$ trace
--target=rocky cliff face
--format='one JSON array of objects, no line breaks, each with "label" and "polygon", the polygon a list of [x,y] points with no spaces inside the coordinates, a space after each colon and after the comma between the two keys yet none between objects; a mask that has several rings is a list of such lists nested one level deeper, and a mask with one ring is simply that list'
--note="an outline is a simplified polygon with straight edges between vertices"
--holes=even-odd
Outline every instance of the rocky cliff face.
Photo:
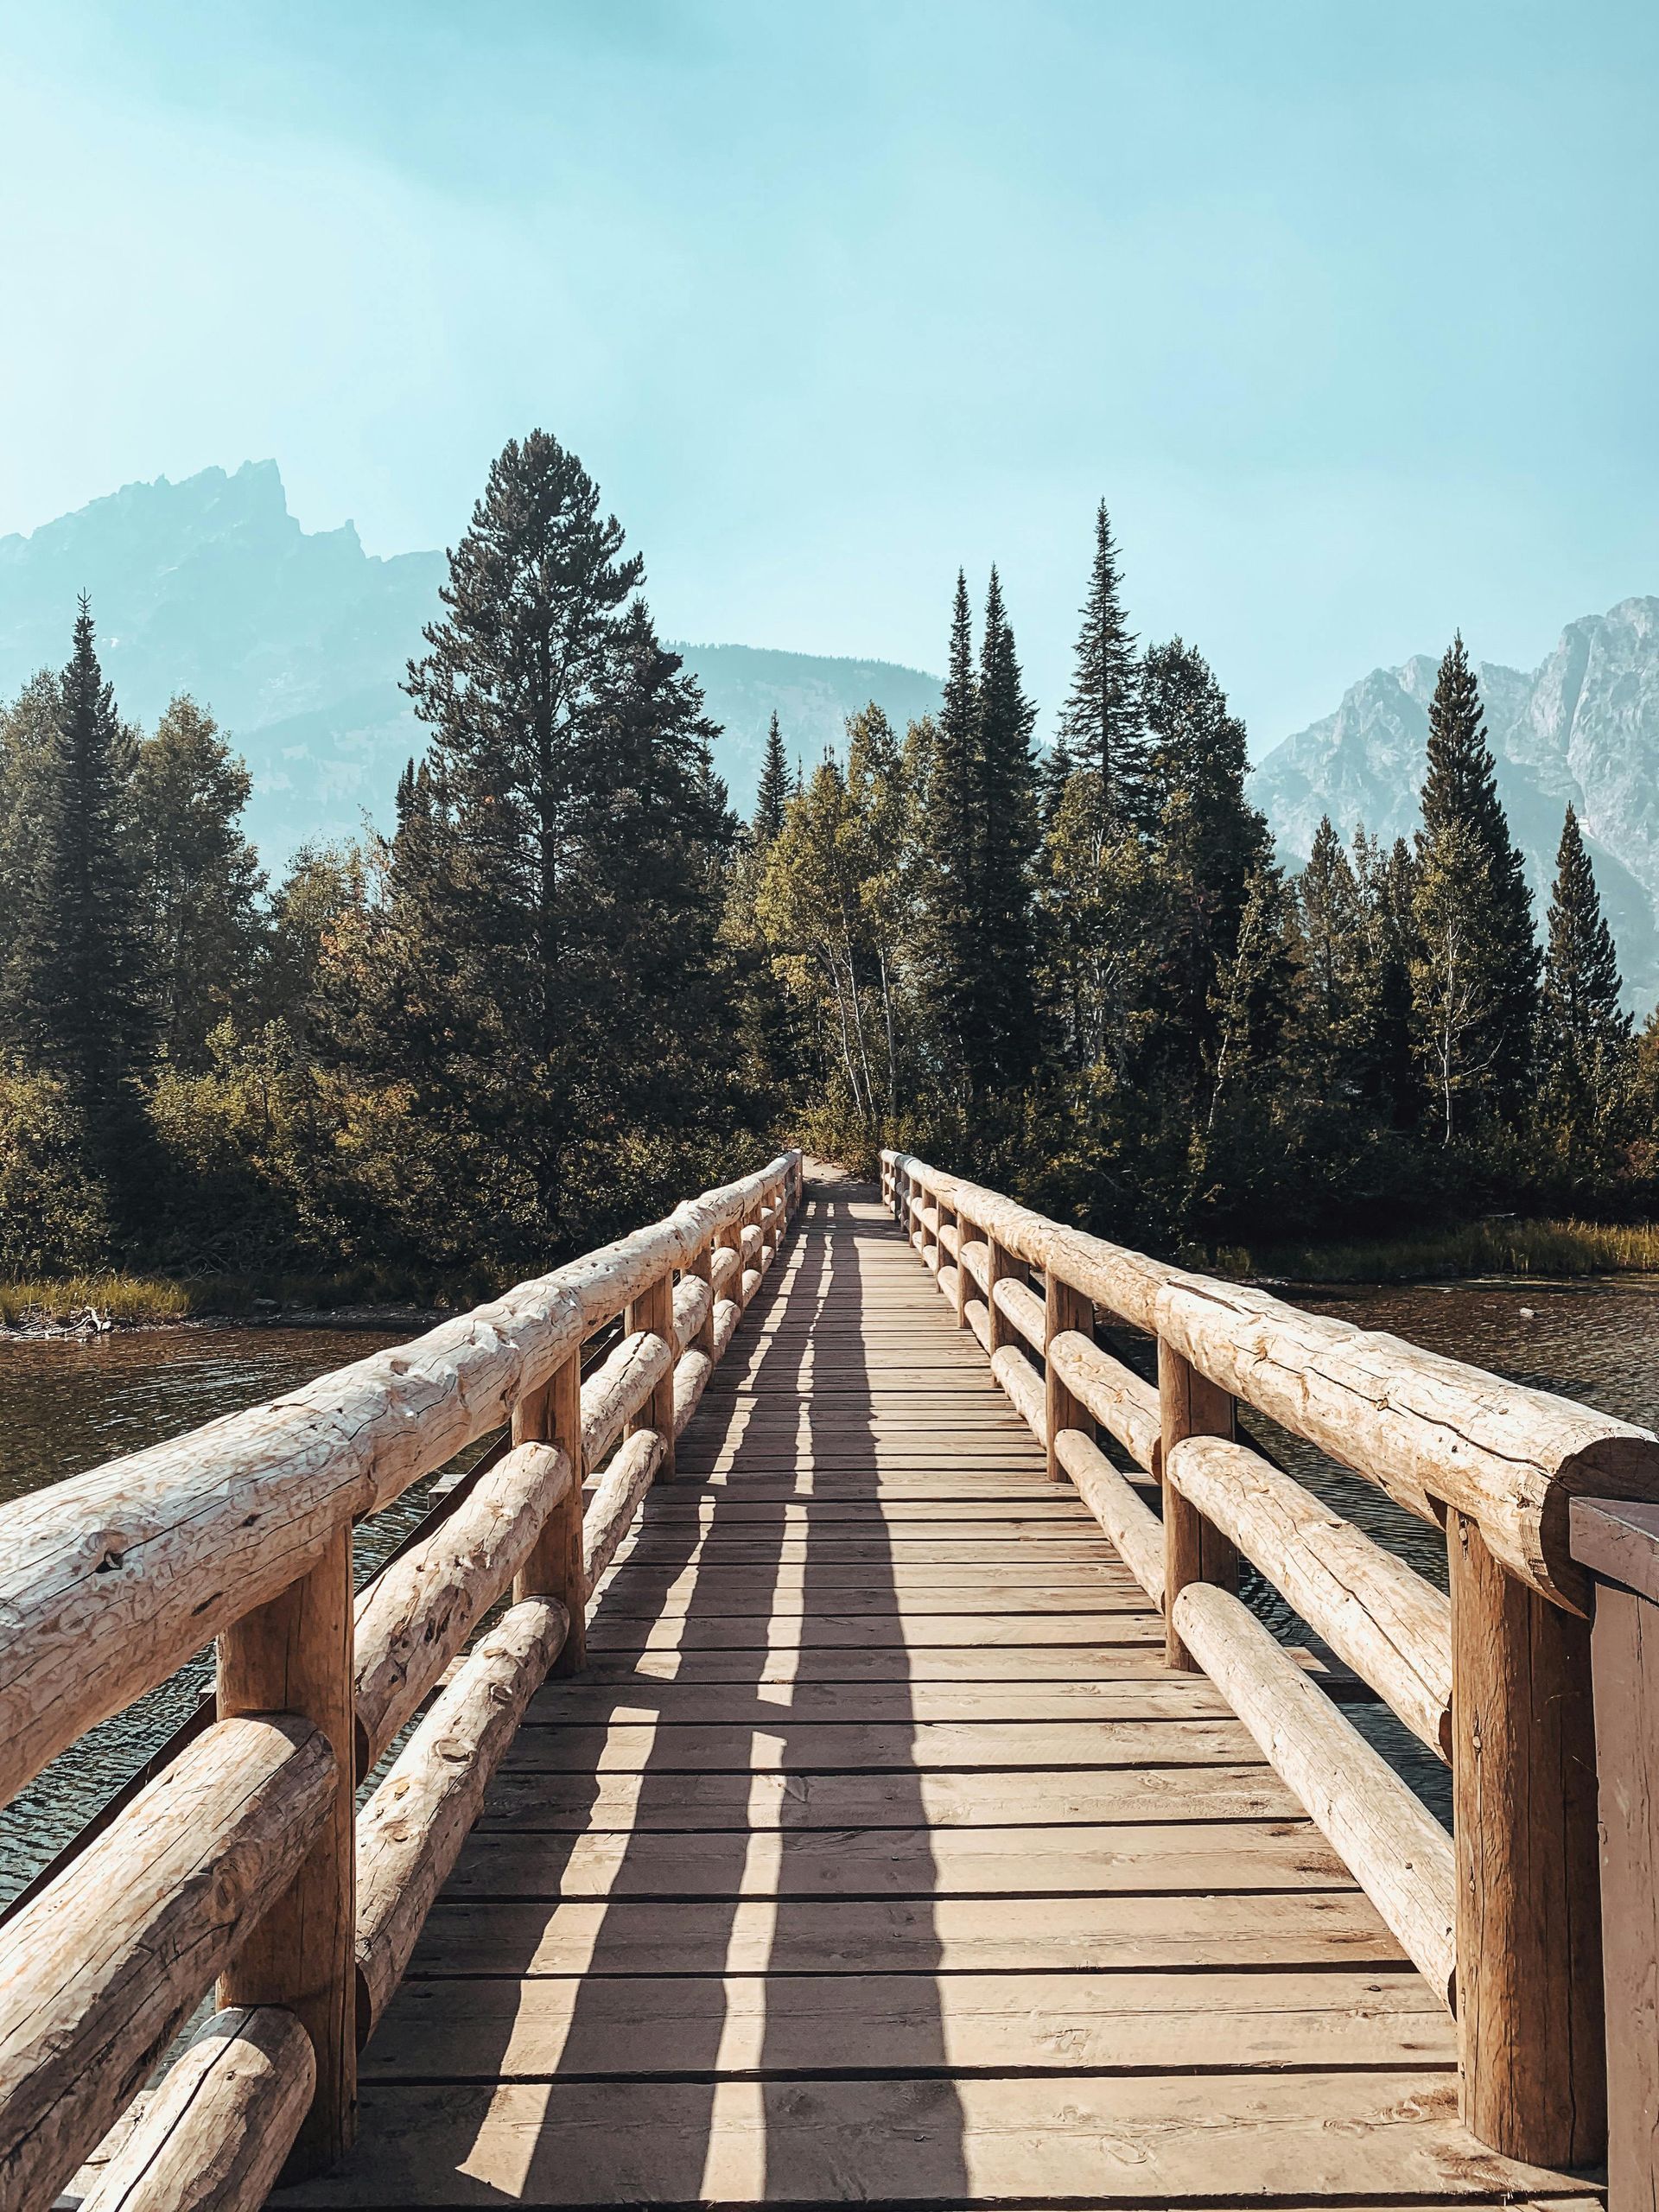
[{"label": "rocky cliff face", "polygon": [[[38,667],[60,665],[67,655],[78,593],[91,594],[104,664],[124,715],[150,727],[175,692],[188,691],[212,711],[248,763],[255,784],[247,826],[269,861],[277,868],[301,842],[354,834],[364,813],[385,823],[399,771],[423,738],[398,684],[438,607],[444,556],[430,551],[383,559],[365,553],[353,527],[308,534],[290,514],[276,462],[208,469],[180,483],[136,484],[24,536],[0,537],[0,699],[11,696]],[[776,708],[791,753],[810,766],[842,735],[843,719],[874,696],[902,729],[906,719],[938,705],[938,680],[897,665],[722,645],[681,647],[723,730],[715,760],[741,810],[752,803],[769,715]]]},{"label": "rocky cliff face", "polygon": [[[1533,883],[1541,931],[1565,805],[1571,800],[1580,812],[1622,958],[1630,1003],[1645,1012],[1659,997],[1659,598],[1627,599],[1604,614],[1570,623],[1551,656],[1532,673],[1483,663],[1478,674],[1500,789]],[[1376,671],[1346,692],[1337,712],[1283,741],[1252,772],[1250,794],[1271,822],[1283,857],[1293,863],[1306,857],[1322,813],[1346,836],[1359,823],[1389,838],[1414,830],[1426,757],[1428,709],[1438,661],[1419,655],[1396,671]]]}]

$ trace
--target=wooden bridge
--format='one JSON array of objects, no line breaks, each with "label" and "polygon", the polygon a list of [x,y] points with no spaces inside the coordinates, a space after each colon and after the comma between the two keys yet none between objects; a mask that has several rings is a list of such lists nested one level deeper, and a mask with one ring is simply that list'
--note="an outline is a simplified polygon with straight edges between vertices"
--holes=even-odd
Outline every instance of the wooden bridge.
[{"label": "wooden bridge", "polygon": [[[217,1713],[0,1929],[0,2212],[178,2212],[178,2207],[696,2204],[1577,2206],[1601,2201],[1611,2046],[1613,2212],[1656,2203],[1655,1740],[1659,1444],[1628,1424],[1047,1223],[995,1194],[888,1154],[878,1197],[791,1156],[410,1345],[6,1509],[0,1519],[0,1794],[15,1795],[60,1750],[218,1638]],[[1293,1482],[1237,1425],[1242,1407],[1298,1433],[1448,1534],[1449,1599]],[[1341,1700],[1376,1694],[1453,1771],[1455,1840],[1349,1724]],[[351,1524],[483,1441],[412,1542],[353,1600]],[[1241,1553],[1287,1597],[1309,1632],[1287,1649],[1233,1595]],[[219,2005],[156,2087],[146,2078],[215,1983]],[[1118,1356],[1135,1330],[1157,1338],[1157,1386]]]}]

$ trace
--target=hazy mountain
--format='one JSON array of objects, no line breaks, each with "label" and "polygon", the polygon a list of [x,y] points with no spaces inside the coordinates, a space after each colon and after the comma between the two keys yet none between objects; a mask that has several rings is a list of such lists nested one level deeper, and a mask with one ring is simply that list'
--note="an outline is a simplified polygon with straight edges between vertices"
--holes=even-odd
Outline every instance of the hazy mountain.
[{"label": "hazy mountain", "polygon": [[[431,551],[382,558],[365,553],[353,526],[307,533],[289,514],[276,462],[207,469],[180,483],[133,484],[31,533],[0,538],[0,697],[11,696],[35,669],[66,660],[78,593],[91,594],[104,664],[123,713],[150,728],[173,693],[188,690],[213,711],[247,761],[255,783],[248,828],[274,866],[302,841],[355,832],[364,810],[385,823],[399,771],[422,736],[397,685],[437,605],[445,557]],[[887,663],[836,659],[735,645],[681,647],[704,683],[710,714],[725,729],[715,759],[741,810],[751,803],[768,717],[775,707],[792,753],[809,765],[841,736],[844,717],[875,696],[899,724],[938,703],[938,679]]]},{"label": "hazy mountain", "polygon": [[[1532,673],[1483,663],[1478,672],[1502,796],[1530,873],[1541,933],[1565,806],[1570,798],[1580,815],[1610,920],[1618,938],[1630,1001],[1644,1011],[1659,997],[1659,598],[1626,599],[1605,613],[1569,623],[1552,654]],[[1428,710],[1439,662],[1419,655],[1398,669],[1376,671],[1348,690],[1336,712],[1281,742],[1251,773],[1250,795],[1268,816],[1287,861],[1305,860],[1322,813],[1347,836],[1358,823],[1389,838],[1414,830],[1426,759]]]}]

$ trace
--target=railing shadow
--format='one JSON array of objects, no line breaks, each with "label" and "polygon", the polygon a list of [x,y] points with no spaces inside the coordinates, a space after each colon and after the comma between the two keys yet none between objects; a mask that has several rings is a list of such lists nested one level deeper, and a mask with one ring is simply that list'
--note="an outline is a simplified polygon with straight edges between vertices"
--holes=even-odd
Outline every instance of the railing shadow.
[{"label": "railing shadow", "polygon": [[[463,2073],[477,2083],[508,2076],[546,2101],[516,2190],[465,2176],[470,2202],[650,2200],[691,2205],[711,2195],[831,2201],[847,2194],[839,2127],[817,2128],[812,2082],[872,2071],[868,2020],[882,2014],[881,1978],[905,1975],[902,2029],[883,2031],[881,2069],[919,2077],[904,2131],[869,2147],[885,2194],[966,2195],[962,2124],[938,2000],[933,1861],[913,1748],[909,1673],[893,1544],[874,1511],[854,1521],[789,1520],[783,1491],[873,1504],[879,1496],[877,1396],[860,1238],[896,1236],[858,1185],[817,1186],[682,1441],[682,1478],[651,1494],[635,1544],[594,1611],[588,1675],[548,1691],[524,1726],[434,1925],[448,1974],[465,1973],[455,1914],[485,1929],[496,2000],[467,2014]],[[871,1687],[882,1719],[861,1760],[801,1710],[850,1674]],[[893,1850],[878,1889],[861,1894],[827,1837],[868,1822],[873,1796]],[[444,1979],[424,1979],[421,1953],[382,2034],[395,2045],[400,2005],[442,2012]],[[607,1722],[625,1713],[648,1734],[613,1770],[595,1771]],[[597,2150],[606,2171],[575,2172],[580,2145]]]}]

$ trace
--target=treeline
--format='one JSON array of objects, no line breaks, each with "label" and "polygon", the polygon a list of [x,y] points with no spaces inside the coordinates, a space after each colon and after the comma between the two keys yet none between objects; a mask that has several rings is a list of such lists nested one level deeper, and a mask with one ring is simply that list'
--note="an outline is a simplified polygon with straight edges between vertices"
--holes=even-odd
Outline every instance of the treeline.
[{"label": "treeline", "polygon": [[542,1268],[721,1177],[769,1136],[777,1106],[744,1068],[719,920],[739,829],[709,763],[710,725],[639,594],[644,570],[575,457],[539,433],[508,447],[493,467],[406,685],[429,741],[399,788],[393,834],[303,854],[270,891],[238,825],[249,779],[205,712],[181,697],[148,738],[124,724],[99,666],[92,612],[83,605],[67,669],[38,677],[0,717],[0,901],[10,918],[0,996],[0,1269],[15,1274],[118,1264],[188,1274],[461,1277],[472,1288]]},{"label": "treeline", "polygon": [[1388,1231],[1503,1207],[1628,1214],[1654,1204],[1656,1030],[1634,1037],[1580,828],[1567,808],[1541,952],[1523,870],[1498,798],[1476,680],[1459,638],[1440,669],[1419,833],[1387,848],[1360,831],[1348,848],[1325,822],[1307,866],[1294,880],[1275,861],[1265,820],[1245,799],[1246,734],[1205,658],[1180,638],[1137,652],[1103,505],[1071,690],[1053,748],[1039,753],[999,577],[992,570],[976,645],[965,582],[958,581],[941,712],[898,737],[875,707],[851,722],[846,761],[826,759],[791,797],[772,759],[727,922],[755,975],[753,1045],[823,1149],[868,1158],[878,1141],[898,1139],[1057,1214],[1169,1251]]},{"label": "treeline", "polygon": [[194,1275],[347,1275],[365,1287],[412,1278],[475,1292],[627,1227],[786,1136],[867,1166],[880,1141],[905,1141],[1058,1213],[1166,1250],[1381,1229],[1509,1206],[1632,1213],[1654,1201],[1655,1037],[1633,1037],[1587,857],[1569,809],[1541,955],[1460,640],[1440,670],[1421,833],[1389,849],[1322,828],[1308,867],[1291,880],[1244,795],[1245,733],[1206,662],[1182,639],[1137,650],[1103,506],[1072,686],[1055,745],[1043,753],[996,572],[978,622],[958,579],[941,710],[898,734],[874,705],[849,721],[845,754],[792,774],[775,716],[753,819],[740,824],[710,762],[715,729],[642,599],[643,567],[574,455],[537,432],[495,462],[406,685],[427,742],[402,779],[391,834],[302,853],[273,885],[239,827],[249,778],[204,709],[180,696],[148,735],[126,724],[100,671],[92,611],[83,603],[66,668],[35,677],[0,719],[0,1275],[130,1267]]}]

